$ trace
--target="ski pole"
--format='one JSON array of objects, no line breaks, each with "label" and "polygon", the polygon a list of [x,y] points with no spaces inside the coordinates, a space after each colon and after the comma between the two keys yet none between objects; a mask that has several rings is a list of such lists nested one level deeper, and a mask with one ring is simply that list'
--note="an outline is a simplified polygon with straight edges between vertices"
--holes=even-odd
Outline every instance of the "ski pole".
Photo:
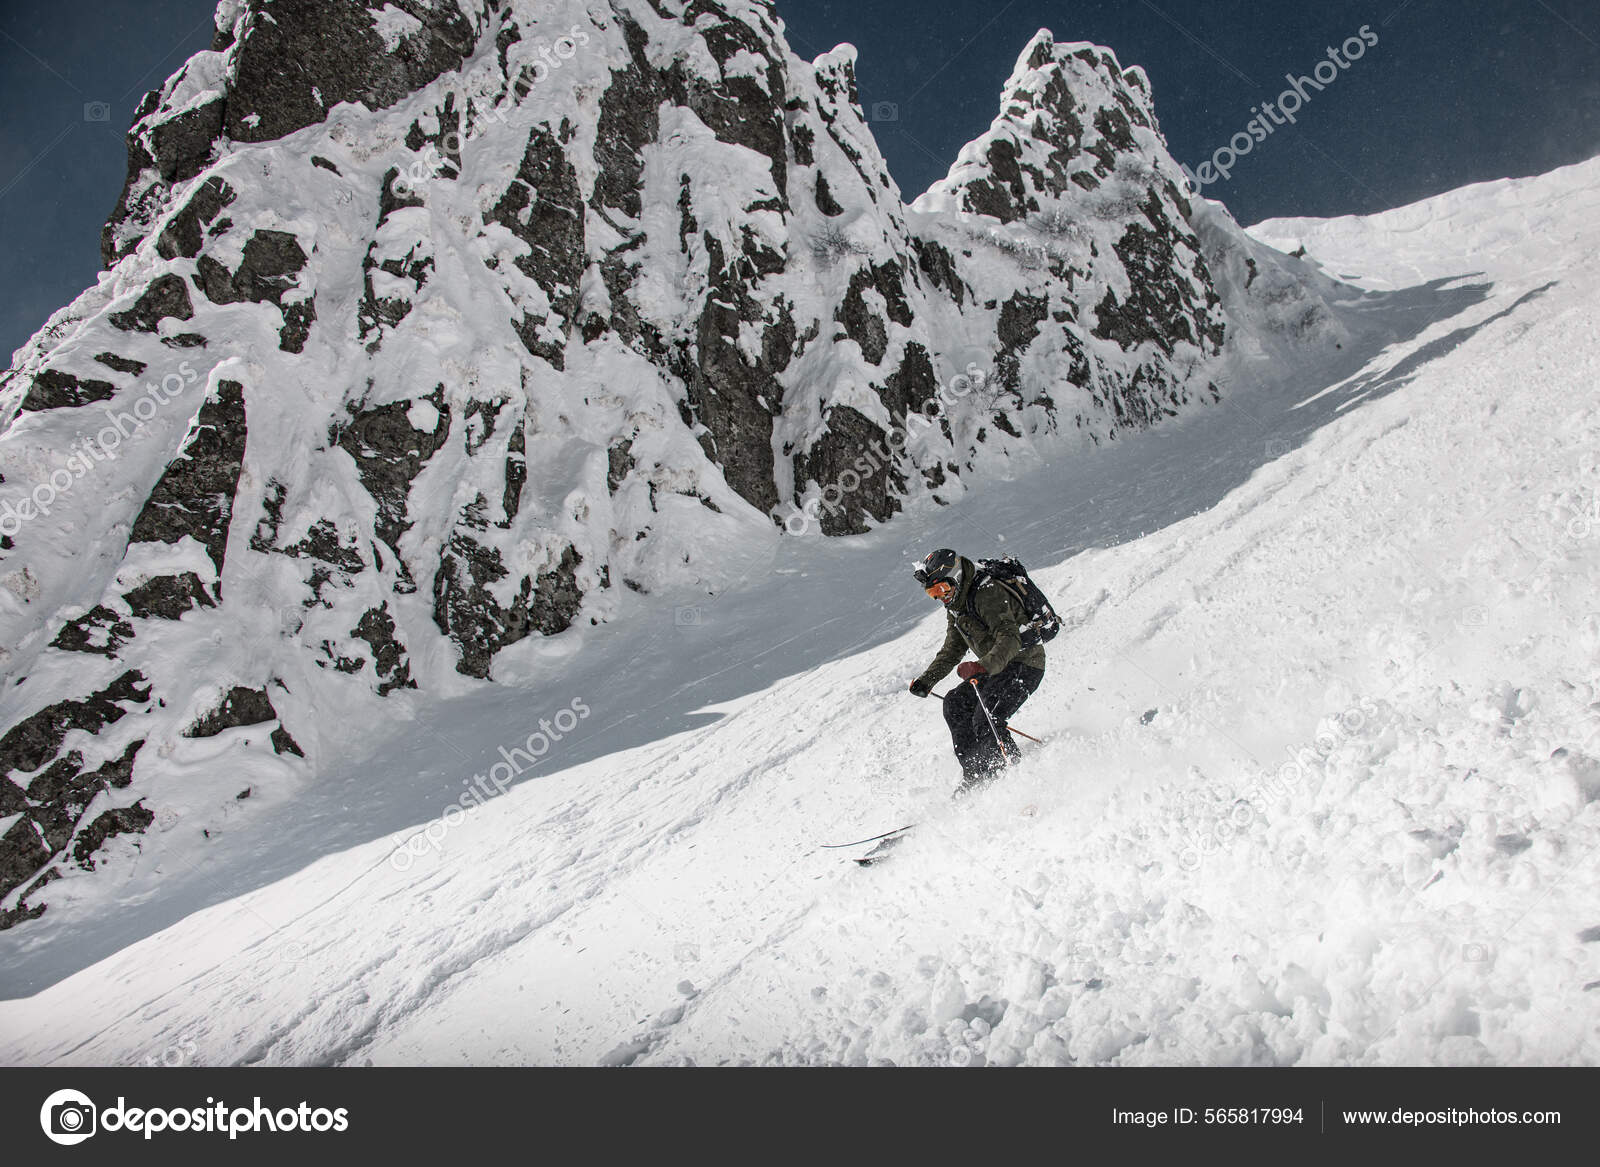
[{"label": "ski pole", "polygon": [[[1035,737],[1008,724],[1005,728],[1009,732],[1016,735],[1021,736],[1037,744],[1044,744],[1041,739]],[[942,700],[948,695],[935,692],[931,692],[930,695],[941,700]]]},{"label": "ski pole", "polygon": [[906,826],[864,839],[842,844],[824,844],[819,846],[826,849],[836,849],[850,847],[869,842],[886,839],[910,830],[915,824],[910,824]]},{"label": "ski pole", "polygon": [[1009,761],[1015,761],[1018,757],[1009,752],[1000,733],[999,728],[982,697],[977,687],[977,679],[973,678],[970,682],[974,687],[974,696],[980,708],[984,713],[1001,754],[1005,758]]}]

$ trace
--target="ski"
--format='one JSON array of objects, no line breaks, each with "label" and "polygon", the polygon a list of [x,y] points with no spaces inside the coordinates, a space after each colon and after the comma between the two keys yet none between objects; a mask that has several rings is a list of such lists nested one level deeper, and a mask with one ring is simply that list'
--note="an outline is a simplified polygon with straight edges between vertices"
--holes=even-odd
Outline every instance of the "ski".
[{"label": "ski", "polygon": [[854,860],[857,864],[865,867],[873,865],[884,860],[893,849],[906,839],[905,832],[911,828],[905,828],[901,832],[895,833],[884,839],[875,847],[865,855],[858,857]]},{"label": "ski", "polygon": [[822,844],[822,848],[831,849],[845,848],[885,839],[898,835],[910,830],[915,824],[908,825],[877,835],[847,843],[835,844]]}]

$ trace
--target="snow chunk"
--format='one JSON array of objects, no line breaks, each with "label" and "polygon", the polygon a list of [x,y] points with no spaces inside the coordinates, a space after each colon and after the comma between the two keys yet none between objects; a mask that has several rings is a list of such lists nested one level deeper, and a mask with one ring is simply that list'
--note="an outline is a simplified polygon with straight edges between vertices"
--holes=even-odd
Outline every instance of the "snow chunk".
[{"label": "snow chunk", "polygon": [[421,21],[406,12],[387,3],[383,8],[373,14],[373,29],[384,41],[386,51],[393,53],[404,40],[416,34],[423,26]]},{"label": "snow chunk", "polygon": [[245,14],[246,0],[220,0],[214,15],[214,25],[220,32],[232,32],[239,18]]},{"label": "snow chunk", "polygon": [[416,430],[427,433],[433,433],[437,428],[439,417],[439,412],[435,406],[428,401],[419,399],[413,402],[407,412],[408,423]]},{"label": "snow chunk", "polygon": [[135,588],[156,577],[192,572],[206,584],[216,580],[216,569],[205,547],[191,536],[186,535],[175,543],[147,542],[130,543],[123,562],[114,576],[115,587],[125,590]]}]

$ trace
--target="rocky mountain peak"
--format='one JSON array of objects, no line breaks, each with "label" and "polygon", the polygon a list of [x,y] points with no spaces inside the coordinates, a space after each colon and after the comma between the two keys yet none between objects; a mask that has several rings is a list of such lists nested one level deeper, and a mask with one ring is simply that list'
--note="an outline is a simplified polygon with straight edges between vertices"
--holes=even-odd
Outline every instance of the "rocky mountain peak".
[{"label": "rocky mountain peak", "polygon": [[1084,42],[1056,43],[1048,30],[1041,29],[1027,46],[1002,90],[1000,112],[987,132],[963,149],[949,174],[918,201],[918,209],[966,211],[1010,222],[1038,215],[1070,212],[1109,181],[1129,177],[1141,183],[1175,184],[1180,174],[1170,159],[1153,110],[1148,79],[1141,68],[1124,69],[1111,50]]},{"label": "rocky mountain peak", "polygon": [[380,5],[347,0],[223,0],[216,13],[216,33],[211,49],[194,55],[158,90],[149,92],[137,110],[128,137],[129,162],[126,184],[102,236],[102,255],[107,268],[134,249],[174,186],[194,177],[230,143],[270,142],[323,121],[335,106],[348,101],[374,111],[386,109],[449,70],[458,69],[473,49],[493,8],[427,0],[398,0]]}]

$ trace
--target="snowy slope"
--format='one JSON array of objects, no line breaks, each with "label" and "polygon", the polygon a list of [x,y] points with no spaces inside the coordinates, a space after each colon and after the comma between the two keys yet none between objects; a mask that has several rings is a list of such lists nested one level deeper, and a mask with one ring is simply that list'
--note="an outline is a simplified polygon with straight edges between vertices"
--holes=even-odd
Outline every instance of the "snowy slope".
[{"label": "snowy slope", "polygon": [[[231,851],[157,875],[117,839],[106,847],[115,896],[94,883],[72,909],[100,926],[9,949],[7,981],[35,995],[0,1004],[0,1059],[8,1063],[855,1063],[1597,1063],[1600,1053],[1600,618],[1591,583],[1600,567],[1600,339],[1596,326],[1600,162],[1529,180],[1470,188],[1372,219],[1264,224],[1254,232],[1279,247],[1305,241],[1309,263],[1377,290],[1334,305],[1350,352],[1264,377],[1219,408],[1089,455],[1039,463],[1008,482],[848,542],[787,541],[749,561],[746,585],[698,602],[687,591],[573,649],[518,690],[429,708],[377,757],[332,774],[290,813],[245,803],[221,823]],[[1020,771],[960,809],[937,709],[903,692],[938,641],[940,618],[904,575],[909,560],[936,544],[1020,554],[1075,622],[1052,647],[1048,680],[1016,724],[1048,740]],[[587,712],[527,780],[469,812],[427,822],[507,750],[580,704]],[[818,847],[915,821],[922,824],[889,864],[866,872]],[[381,806],[358,801],[379,780],[394,795]],[[1462,284],[1482,267],[1493,286]]]}]

